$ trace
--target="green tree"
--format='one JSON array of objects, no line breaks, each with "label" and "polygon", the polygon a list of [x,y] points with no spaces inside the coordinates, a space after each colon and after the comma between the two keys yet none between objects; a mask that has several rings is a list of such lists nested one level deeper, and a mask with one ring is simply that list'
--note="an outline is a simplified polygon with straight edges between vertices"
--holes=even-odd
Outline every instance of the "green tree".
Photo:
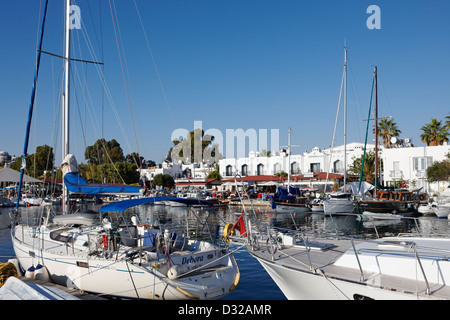
[{"label": "green tree", "polygon": [[154,178],[152,184],[153,187],[160,186],[164,188],[168,188],[170,189],[174,187],[174,180],[172,176],[168,174],[157,174]]},{"label": "green tree", "polygon": [[138,168],[140,166],[143,166],[145,163],[144,157],[140,156],[138,153],[134,152],[131,153],[126,155],[125,157],[125,161],[130,163],[134,163],[137,164]]},{"label": "green tree", "polygon": [[449,136],[448,130],[446,126],[442,125],[442,121],[438,121],[438,120],[432,117],[431,123],[427,124],[420,129],[424,132],[420,136],[422,142],[427,143],[428,146],[434,146],[443,145],[443,143],[448,141],[448,134]]},{"label": "green tree", "polygon": [[[372,151],[367,152],[364,159],[364,164],[363,175],[362,180],[372,184],[374,184],[375,180],[375,153],[372,149]],[[355,159],[354,160],[348,171],[351,174],[355,175],[359,177],[361,172],[362,162],[363,156],[360,157]],[[383,164],[381,162],[381,168]]]},{"label": "green tree", "polygon": [[448,181],[450,178],[450,154],[448,154],[446,159],[440,162],[434,162],[433,165],[429,166],[427,169],[427,180],[430,182],[444,181]]},{"label": "green tree", "polygon": [[276,173],[275,176],[282,177],[287,177],[288,175],[289,174],[283,171],[280,172]]},{"label": "green tree", "polygon": [[[26,173],[31,176],[38,178],[43,177],[45,171],[52,171],[54,167],[54,159],[53,148],[47,145],[46,145],[36,147],[36,152],[32,154],[27,156],[26,161]],[[10,168],[14,170],[20,171],[22,163],[23,156],[17,158],[12,164],[11,162]]]},{"label": "green tree", "polygon": [[118,142],[114,138],[110,141],[106,141],[106,140],[102,138],[97,140],[92,146],[88,146],[85,151],[85,157],[89,164],[96,165],[113,162],[120,162],[124,161],[123,151]]},{"label": "green tree", "polygon": [[196,129],[188,133],[188,135],[180,141],[177,139],[173,141],[174,146],[170,149],[165,161],[174,162],[180,161],[185,164],[198,163],[203,161],[210,163],[219,162],[215,160],[220,154],[218,151],[218,145],[214,144],[213,148],[209,148],[212,144],[214,140],[214,136],[205,134],[204,130]]},{"label": "green tree", "polygon": [[[384,118],[379,121],[378,122],[378,135],[382,140],[383,146],[386,148],[390,148],[392,147],[391,138],[394,137],[398,137],[402,131],[398,129],[398,128],[396,123],[391,119]],[[373,129],[373,133],[375,133],[375,129]]]},{"label": "green tree", "polygon": [[216,171],[212,171],[208,174],[207,179],[216,179],[221,180],[222,178],[219,172],[219,170],[214,170]]}]

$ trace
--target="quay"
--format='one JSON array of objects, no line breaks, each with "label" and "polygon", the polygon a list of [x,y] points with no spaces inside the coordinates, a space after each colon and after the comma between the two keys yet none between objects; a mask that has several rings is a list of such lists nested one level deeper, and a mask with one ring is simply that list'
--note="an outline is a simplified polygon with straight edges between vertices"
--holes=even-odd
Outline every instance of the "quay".
[{"label": "quay", "polygon": [[45,287],[50,293],[54,289],[56,289],[54,295],[58,296],[57,290],[65,292],[68,296],[73,297],[74,300],[85,300],[104,301],[108,299],[102,297],[98,295],[87,293],[81,290],[70,288],[64,286],[49,282],[40,280],[31,279],[23,276],[19,276],[18,279],[32,288],[35,287]]},{"label": "quay", "polygon": [[251,208],[251,205],[256,208],[260,209],[268,210],[272,210],[271,203],[271,201],[269,201],[258,199],[252,199],[251,203],[249,199],[243,199],[242,201],[240,200],[233,199],[229,204],[230,207],[237,208],[242,207],[243,204],[246,208]]}]

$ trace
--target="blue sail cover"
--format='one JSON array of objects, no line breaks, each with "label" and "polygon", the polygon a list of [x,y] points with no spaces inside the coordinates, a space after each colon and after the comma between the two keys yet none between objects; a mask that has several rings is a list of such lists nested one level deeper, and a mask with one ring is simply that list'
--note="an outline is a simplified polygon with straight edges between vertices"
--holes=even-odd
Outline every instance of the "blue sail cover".
[{"label": "blue sail cover", "polygon": [[156,202],[161,201],[170,201],[182,203],[189,205],[199,205],[199,204],[207,206],[213,206],[213,203],[208,201],[197,199],[191,199],[172,197],[145,197],[147,198],[133,199],[120,201],[105,205],[100,208],[100,212],[122,212],[129,208],[134,206]]},{"label": "blue sail cover", "polygon": [[136,186],[120,185],[89,184],[77,173],[71,172],[67,172],[64,177],[64,181],[65,185],[70,193],[80,193],[90,195],[98,195],[96,194],[111,195],[122,194],[139,195],[141,187]]}]

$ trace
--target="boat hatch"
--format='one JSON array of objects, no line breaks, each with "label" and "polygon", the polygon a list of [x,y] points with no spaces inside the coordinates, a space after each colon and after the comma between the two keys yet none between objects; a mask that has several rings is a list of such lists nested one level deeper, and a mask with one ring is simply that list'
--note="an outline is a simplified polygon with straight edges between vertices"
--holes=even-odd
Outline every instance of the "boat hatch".
[{"label": "boat hatch", "polygon": [[410,241],[402,241],[390,240],[386,240],[379,243],[378,242],[378,247],[394,247],[398,249],[409,249],[416,246],[416,245],[414,242]]},{"label": "boat hatch", "polygon": [[306,241],[306,246],[305,243],[302,239],[301,241],[297,241],[294,247],[303,248],[314,251],[323,251],[328,250],[337,246],[331,243],[323,243]]}]

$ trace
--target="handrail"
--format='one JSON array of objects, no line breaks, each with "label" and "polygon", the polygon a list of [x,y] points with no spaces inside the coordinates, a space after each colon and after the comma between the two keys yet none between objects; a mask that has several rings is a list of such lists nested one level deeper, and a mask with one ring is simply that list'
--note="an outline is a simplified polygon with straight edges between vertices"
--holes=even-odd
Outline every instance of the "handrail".
[{"label": "handrail", "polygon": [[430,295],[431,293],[430,287],[424,270],[419,256],[417,250],[417,246],[415,245],[413,246],[416,258],[422,272],[422,274],[424,278],[426,285],[427,288],[426,289],[425,294]]},{"label": "handrail", "polygon": [[352,238],[351,242],[355,255],[360,271],[361,275],[359,280],[363,282],[365,278],[364,277],[364,273],[359,259],[357,250],[356,249],[354,244],[354,240]]}]

